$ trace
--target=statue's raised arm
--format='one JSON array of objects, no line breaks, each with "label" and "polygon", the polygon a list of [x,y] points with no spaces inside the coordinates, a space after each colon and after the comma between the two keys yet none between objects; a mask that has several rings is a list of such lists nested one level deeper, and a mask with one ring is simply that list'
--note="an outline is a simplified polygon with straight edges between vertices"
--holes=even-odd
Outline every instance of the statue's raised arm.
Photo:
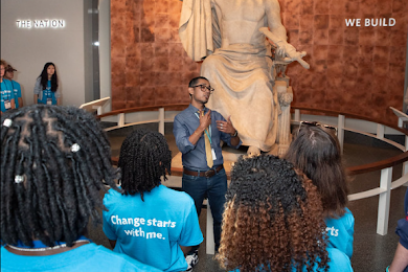
[{"label": "statue's raised arm", "polygon": [[288,63],[288,64],[294,61],[298,61],[304,68],[309,69],[310,65],[302,59],[306,54],[306,52],[299,52],[290,44],[287,41],[286,29],[284,27],[281,22],[280,12],[280,8],[279,4],[277,0],[266,0],[265,3],[269,29],[266,27],[262,27],[258,30],[261,32],[267,37],[269,41],[278,47],[276,51],[278,59],[283,61]]}]

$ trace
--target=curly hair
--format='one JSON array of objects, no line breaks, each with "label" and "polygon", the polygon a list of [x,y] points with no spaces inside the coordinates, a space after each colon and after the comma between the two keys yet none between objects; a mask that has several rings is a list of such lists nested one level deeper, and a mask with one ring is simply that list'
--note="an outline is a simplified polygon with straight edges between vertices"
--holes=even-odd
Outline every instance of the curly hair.
[{"label": "curly hair", "polygon": [[106,136],[96,119],[90,114],[77,108],[40,105],[34,105],[7,112],[1,116],[1,219],[0,224],[1,228],[0,239],[2,243],[16,245],[19,241],[28,246],[33,246],[33,239],[38,239],[48,246],[54,246],[56,242],[65,242],[69,247],[85,231],[90,217],[95,223],[100,222],[100,216],[97,208],[105,209],[98,190],[105,189],[102,180],[117,190],[114,179],[116,174],[110,160],[110,145]]},{"label": "curly hair", "polygon": [[171,167],[171,151],[170,151],[166,140],[163,135],[158,132],[150,131],[141,129],[134,131],[126,138],[121,147],[118,165],[122,172],[121,185],[125,195],[133,195],[140,193],[141,198],[144,202],[143,194],[145,191],[149,192],[154,188],[160,185],[162,175],[166,181],[166,170],[170,175]]},{"label": "curly hair", "polygon": [[8,64],[5,60],[1,59],[0,61],[0,65],[3,65],[4,67],[5,69]]},{"label": "curly hair", "polygon": [[228,270],[239,268],[243,272],[268,270],[273,271],[301,271],[304,267],[309,271],[313,271],[314,266],[327,271],[328,255],[325,249],[326,243],[325,225],[323,219],[321,202],[315,187],[306,177],[299,177],[291,163],[271,155],[264,155],[245,159],[240,158],[233,168],[231,174],[231,183],[226,196],[227,200],[223,217],[223,228],[218,260]]},{"label": "curly hair", "polygon": [[340,148],[337,138],[330,133],[319,127],[311,125],[302,125],[294,140],[291,144],[284,158],[293,163],[296,168],[300,170],[309,177],[317,188],[321,197],[324,210],[326,216],[335,217],[344,215],[347,202],[347,196],[348,192],[347,185],[347,178],[342,164],[342,160]]},{"label": "curly hair", "polygon": [[50,62],[49,62],[45,64],[43,70],[40,75],[39,77],[41,78],[41,85],[43,90],[45,90],[47,88],[48,80],[48,75],[47,70],[49,66],[54,66],[55,70],[55,71],[51,78],[51,90],[52,92],[56,92],[58,88],[58,79],[56,67],[54,63]]},{"label": "curly hair", "polygon": [[[0,65],[3,66],[4,70],[4,74],[5,72],[5,70],[8,64],[7,63],[5,60],[1,59],[0,61]],[[1,76],[3,79],[4,76],[5,75]]]}]

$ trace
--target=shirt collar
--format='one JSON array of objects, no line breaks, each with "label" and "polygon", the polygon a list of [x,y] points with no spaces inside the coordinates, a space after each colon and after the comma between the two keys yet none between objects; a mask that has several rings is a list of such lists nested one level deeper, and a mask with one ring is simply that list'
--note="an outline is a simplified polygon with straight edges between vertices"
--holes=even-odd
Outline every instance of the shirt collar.
[{"label": "shirt collar", "polygon": [[[188,108],[190,112],[191,111],[194,112],[198,112],[199,110],[199,109],[195,107],[194,107],[191,103]],[[208,108],[206,107],[204,107],[204,111],[205,113],[208,112]]]}]

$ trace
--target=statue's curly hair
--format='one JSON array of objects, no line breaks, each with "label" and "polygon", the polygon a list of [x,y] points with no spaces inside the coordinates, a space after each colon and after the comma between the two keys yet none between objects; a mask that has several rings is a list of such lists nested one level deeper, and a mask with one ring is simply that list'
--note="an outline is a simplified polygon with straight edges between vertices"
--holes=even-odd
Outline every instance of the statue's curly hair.
[{"label": "statue's curly hair", "polygon": [[321,202],[315,186],[305,177],[300,177],[295,171],[291,163],[271,155],[263,155],[246,159],[240,158],[234,165],[231,175],[231,183],[226,196],[227,200],[223,217],[222,235],[218,258],[221,264],[228,270],[239,268],[241,272],[258,271],[290,271],[294,270],[301,271],[304,267],[310,272],[315,265],[322,271],[328,269],[328,255],[326,249],[326,242],[325,225],[323,219]]},{"label": "statue's curly hair", "polygon": [[106,190],[103,181],[118,191],[114,181],[116,174],[110,159],[110,145],[106,135],[93,115],[77,108],[41,105],[34,105],[27,107],[11,110],[1,116],[1,228],[0,240],[5,244],[15,244],[21,242],[28,246],[33,246],[33,239],[38,239],[48,246],[54,246],[56,242],[66,242],[68,246],[72,246],[73,242],[85,232],[90,217],[96,222],[100,222],[100,214],[96,208],[104,208],[99,190]]},{"label": "statue's curly hair", "polygon": [[145,191],[149,192],[155,187],[160,185],[162,175],[165,181],[167,179],[166,170],[170,175],[171,167],[171,151],[170,151],[166,140],[163,135],[157,132],[140,129],[132,132],[124,141],[121,147],[118,165],[122,171],[121,186],[125,195],[134,195],[138,193],[140,194],[142,201],[143,199],[143,194]]}]

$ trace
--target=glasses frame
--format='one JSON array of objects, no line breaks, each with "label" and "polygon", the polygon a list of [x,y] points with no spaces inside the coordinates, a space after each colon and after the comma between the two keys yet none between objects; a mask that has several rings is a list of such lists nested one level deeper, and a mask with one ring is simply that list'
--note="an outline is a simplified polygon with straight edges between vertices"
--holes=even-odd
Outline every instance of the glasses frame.
[{"label": "glasses frame", "polygon": [[214,92],[215,89],[212,88],[201,84],[199,85],[193,86],[193,88],[200,87],[200,89],[203,93],[204,92],[207,90],[211,93]]},{"label": "glasses frame", "polygon": [[333,130],[335,131],[334,135],[337,136],[338,134],[338,132],[337,127],[336,127],[329,125],[323,124],[319,122],[315,121],[300,121],[297,132],[296,136],[297,135],[298,135],[302,125],[304,124],[306,125],[320,127],[320,128],[329,130],[333,131]]}]

